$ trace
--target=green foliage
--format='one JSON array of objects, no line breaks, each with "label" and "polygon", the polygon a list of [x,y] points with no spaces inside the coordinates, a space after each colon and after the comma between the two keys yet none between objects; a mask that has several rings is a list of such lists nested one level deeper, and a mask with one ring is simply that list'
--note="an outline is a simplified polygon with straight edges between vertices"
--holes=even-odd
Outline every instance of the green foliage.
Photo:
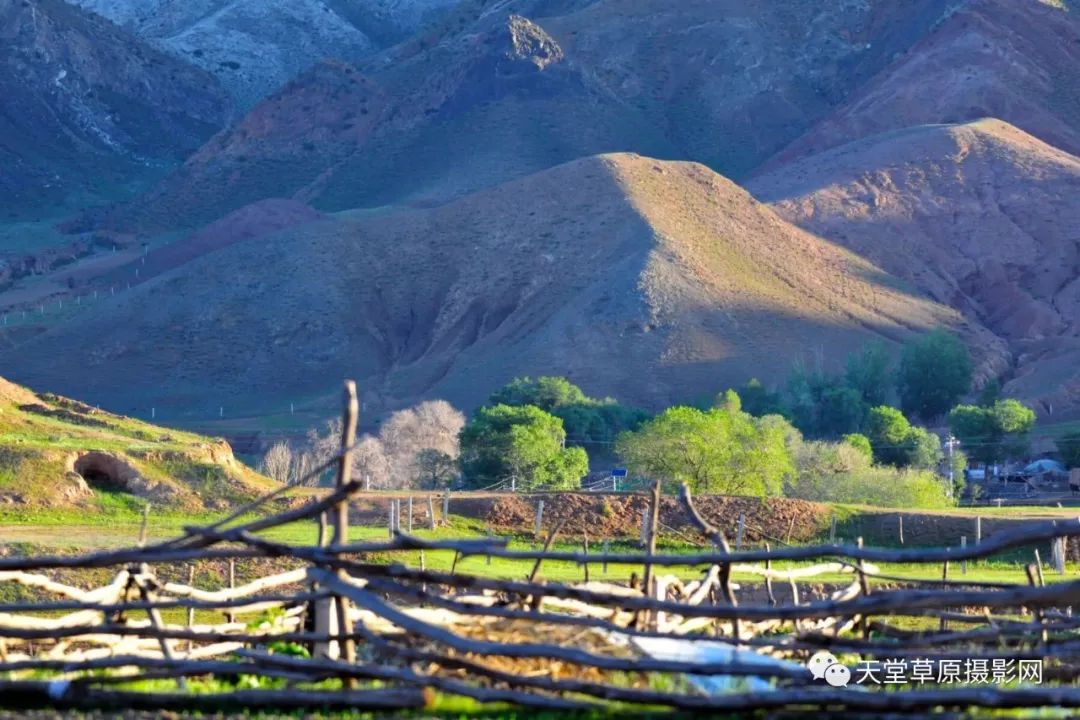
[{"label": "green foliage", "polygon": [[897,387],[904,412],[928,421],[945,414],[971,388],[973,367],[967,349],[957,337],[943,330],[936,330],[905,346],[902,354],[897,376]]},{"label": "green foliage", "polygon": [[550,413],[561,406],[585,403],[588,398],[581,389],[563,377],[547,376],[532,378],[526,376],[517,378],[492,394],[489,400],[490,405],[506,405],[517,406],[532,405]]},{"label": "green foliage", "polygon": [[766,389],[757,378],[753,378],[737,390],[741,399],[743,408],[748,413],[757,417],[774,414],[782,414],[784,408],[781,394]]},{"label": "green foliage", "polygon": [[900,469],[889,467],[876,466],[854,472],[842,472],[829,475],[800,475],[798,481],[789,489],[788,496],[808,500],[890,507],[935,509],[948,507],[953,505],[947,484],[931,472],[923,470]]},{"label": "green foliage", "polygon": [[935,467],[942,459],[940,441],[937,436],[917,426],[913,426],[898,409],[887,406],[878,406],[870,410],[867,428],[867,436],[873,451],[875,462],[896,467],[910,467],[928,469]]},{"label": "green foliage", "polygon": [[544,376],[536,378],[525,377],[517,378],[491,395],[490,402],[493,406],[500,404],[515,406],[533,405],[562,419],[568,443],[572,445],[612,440],[621,432],[635,429],[650,416],[642,410],[622,405],[610,398],[597,399],[589,397],[577,386],[562,377]]},{"label": "green foliage", "polygon": [[859,433],[852,433],[843,436],[843,442],[861,452],[866,459],[868,465],[873,462],[873,450],[869,439],[866,435]]},{"label": "green foliage", "polygon": [[439,489],[447,487],[458,474],[458,460],[441,450],[430,448],[424,448],[417,453],[416,458],[417,469],[420,474],[420,480],[427,489]]},{"label": "green foliage", "polygon": [[980,463],[995,463],[1027,454],[1029,447],[1029,434],[1035,422],[1035,412],[1016,400],[997,400],[992,406],[958,405],[949,414],[949,425],[952,432],[960,441],[970,458]]},{"label": "green foliage", "polygon": [[582,448],[563,448],[566,436],[561,419],[532,405],[514,406],[501,404],[490,407],[481,407],[461,432],[461,465],[470,485],[481,487],[514,477],[520,489],[573,489],[588,471],[588,457]]},{"label": "green foliage", "polygon": [[844,377],[848,387],[858,392],[863,402],[868,406],[875,406],[887,404],[890,386],[889,369],[891,362],[887,349],[883,343],[875,341],[868,343],[859,353],[848,355]]},{"label": "green foliage", "polygon": [[1062,457],[1064,464],[1069,468],[1080,468],[1080,429],[1069,432],[1057,439],[1056,445]]},{"label": "green foliage", "polygon": [[819,372],[810,372],[801,367],[796,367],[788,379],[788,407],[793,423],[806,435],[817,438],[831,437],[860,431],[865,422],[867,407],[859,390],[846,385],[843,377],[827,375]]},{"label": "green foliage", "polygon": [[794,475],[793,459],[787,445],[789,432],[776,418],[756,420],[740,409],[737,394],[729,390],[723,406],[706,411],[689,407],[673,407],[644,424],[638,431],[622,433],[617,444],[617,453],[634,472],[677,483],[687,482],[695,492],[774,496],[779,494],[785,480]]}]

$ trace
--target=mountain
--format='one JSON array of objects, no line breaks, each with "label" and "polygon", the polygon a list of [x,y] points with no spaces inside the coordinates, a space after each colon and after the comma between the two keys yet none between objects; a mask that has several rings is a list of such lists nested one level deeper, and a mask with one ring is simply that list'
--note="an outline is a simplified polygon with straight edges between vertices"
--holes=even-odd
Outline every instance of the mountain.
[{"label": "mountain", "polygon": [[351,64],[327,63],[299,77],[259,106],[232,130],[209,144],[183,168],[138,202],[113,214],[115,224],[148,231],[177,223],[198,225],[264,196],[294,196],[323,210],[441,202],[583,156],[614,151],[633,151],[652,156],[698,160],[729,176],[742,177],[840,105],[853,90],[923,36],[944,11],[937,0],[828,6],[797,2],[770,4],[707,0],[614,2],[577,0],[515,0],[499,3],[465,2],[441,22],[412,39]]},{"label": "mountain", "polygon": [[58,0],[0,0],[0,94],[4,97],[0,118],[0,212],[10,217],[23,216],[40,209],[105,196],[158,168],[171,167],[200,146],[224,125],[230,112],[228,99],[212,76],[151,48],[102,19]]},{"label": "mountain", "polygon": [[957,125],[932,125],[899,130],[847,144],[791,164],[754,180],[748,187],[758,199],[770,203],[779,215],[811,232],[836,241],[992,331],[1008,343],[1014,359],[1005,375],[1007,391],[1061,413],[1080,414],[1080,221],[1080,158],[1051,146],[1003,121],[989,119]]},{"label": "mountain", "polygon": [[285,3],[262,0],[71,0],[128,29],[168,53],[199,66],[216,75],[242,108],[248,109],[317,62],[326,59],[352,60],[383,46],[400,41],[445,11],[454,0],[291,0]]},{"label": "mountain", "polygon": [[38,394],[0,378],[0,434],[9,439],[0,449],[0,508],[13,506],[17,508],[66,507],[94,513],[115,509],[119,493],[124,493],[136,508],[148,500],[172,511],[226,508],[272,490],[275,483],[237,462],[227,442],[160,427],[106,412],[81,402],[47,393]]},{"label": "mountain", "polygon": [[765,381],[784,377],[800,353],[817,352],[831,366],[871,337],[895,344],[932,326],[951,325],[969,337],[992,363],[997,349],[991,335],[848,251],[788,224],[737,186],[701,165],[619,154],[581,159],[432,208],[347,212],[213,250],[83,311],[77,321],[55,326],[35,339],[0,355],[0,361],[20,381],[80,391],[85,397],[125,412],[152,403],[161,417],[206,416],[224,404],[233,416],[280,410],[281,403],[332,391],[341,377],[356,377],[362,386],[367,419],[422,397],[444,397],[466,408],[482,402],[494,388],[521,374],[564,374],[591,392],[653,407],[718,391],[755,375]]},{"label": "mountain", "polygon": [[635,137],[651,151],[671,150],[639,114],[596,85],[587,73],[569,64],[561,47],[543,28],[522,16],[491,17],[482,33],[461,36],[399,63],[373,79],[345,63],[323,62],[254,109],[244,120],[203,147],[185,165],[151,192],[112,214],[111,224],[148,231],[208,222],[233,209],[268,196],[295,197],[326,211],[399,203],[431,205],[594,152],[622,148],[625,137]]},{"label": "mountain", "polygon": [[1080,155],[1080,14],[1059,2],[1036,0],[968,0],[952,4],[935,28],[876,77],[858,89],[847,102],[777,156],[771,166],[881,132],[925,124],[955,123],[996,116],[1051,144]]}]

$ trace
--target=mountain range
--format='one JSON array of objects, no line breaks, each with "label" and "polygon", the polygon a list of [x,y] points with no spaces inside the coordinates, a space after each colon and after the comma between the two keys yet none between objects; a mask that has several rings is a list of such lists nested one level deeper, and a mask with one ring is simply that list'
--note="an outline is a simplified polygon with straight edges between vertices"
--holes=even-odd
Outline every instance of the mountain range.
[{"label": "mountain range", "polygon": [[[0,81],[37,103],[6,107],[3,121],[23,134],[34,154],[0,166],[0,184],[44,189],[6,202],[56,221],[32,254],[83,241],[86,246],[40,276],[14,277],[0,296],[9,313],[41,307],[0,336],[0,363],[13,379],[130,412],[152,402],[199,422],[224,403],[249,416],[265,414],[295,398],[318,405],[344,375],[360,379],[371,415],[437,395],[469,408],[516,374],[565,374],[595,395],[609,394],[650,407],[691,399],[755,377],[775,383],[807,355],[831,368],[870,338],[894,347],[931,327],[950,327],[970,344],[981,382],[992,378],[1054,419],[1080,416],[1080,222],[1080,8],[1037,0],[849,0],[825,4],[736,0],[514,0],[318,2],[80,0],[83,9],[56,1],[0,4],[21,29],[0,66]],[[47,107],[67,145],[34,141],[35,106]],[[96,103],[88,125],[54,81],[65,70],[63,83]],[[52,37],[51,65],[29,63],[40,37]],[[51,169],[65,190],[45,193]],[[48,17],[50,36],[34,23]]]}]

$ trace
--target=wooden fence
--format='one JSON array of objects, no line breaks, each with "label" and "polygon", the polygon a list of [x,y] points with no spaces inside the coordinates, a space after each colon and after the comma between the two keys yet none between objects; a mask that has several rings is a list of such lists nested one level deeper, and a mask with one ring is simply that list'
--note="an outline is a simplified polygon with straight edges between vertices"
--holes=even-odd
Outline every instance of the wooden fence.
[{"label": "wooden fence", "polygon": [[[0,557],[0,584],[15,583],[33,591],[33,600],[0,602],[0,705],[19,706],[198,709],[327,707],[375,709],[424,708],[435,693],[556,710],[635,706],[700,711],[830,708],[882,714],[923,714],[934,708],[1080,706],[1080,620],[1072,614],[1080,599],[1080,580],[1045,583],[1041,566],[1029,565],[1027,584],[971,582],[950,575],[950,566],[1080,534],[1080,520],[1042,522],[989,537],[963,548],[882,549],[853,544],[732,550],[716,519],[702,518],[685,486],[680,497],[704,541],[699,552],[657,554],[659,487],[653,488],[645,548],[623,553],[551,550],[560,528],[549,528],[542,549],[514,550],[502,539],[426,540],[399,531],[383,543],[349,541],[348,503],[364,491],[349,475],[356,423],[355,387],[348,385],[337,489],[296,509],[248,520],[275,492],[210,526],[190,528],[175,540],[77,556]],[[154,569],[210,561],[227,563],[256,558],[281,558],[290,568],[238,586],[209,590],[161,578]],[[456,558],[487,556],[532,562],[528,577],[504,580],[460,571],[438,571],[384,558],[452,551]],[[556,583],[543,580],[545,561],[570,561],[586,569],[616,563],[641,568],[628,585],[605,582]],[[262,532],[288,524],[322,519],[325,531],[313,546],[272,542]],[[920,563],[942,568],[941,579],[913,582],[881,573],[877,562]],[[268,678],[249,690],[189,693],[189,680],[242,677]],[[823,650],[853,675],[846,685],[814,677],[805,663]],[[57,581],[52,570],[110,571],[112,580],[90,591]],[[801,598],[798,580],[839,571],[849,578],[813,599]],[[858,666],[885,672],[901,665],[910,670],[903,683],[857,681]],[[732,581],[734,572],[762,577],[762,588],[752,594]],[[135,681],[171,681],[167,690],[151,692]],[[942,669],[959,667],[968,674],[942,677]]]}]

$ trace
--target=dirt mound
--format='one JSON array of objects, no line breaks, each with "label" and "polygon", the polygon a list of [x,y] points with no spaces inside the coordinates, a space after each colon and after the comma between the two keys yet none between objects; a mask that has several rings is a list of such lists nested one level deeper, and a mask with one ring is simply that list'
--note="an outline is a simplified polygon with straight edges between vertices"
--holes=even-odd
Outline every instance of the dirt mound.
[{"label": "dirt mound", "polygon": [[911,128],[857,141],[792,164],[752,182],[749,189],[792,222],[846,246],[927,293],[938,302],[951,305],[1007,342],[1014,359],[990,370],[1010,381],[1006,392],[1055,406],[1057,411],[1080,411],[1080,398],[1070,396],[1070,387],[1080,387],[1077,364],[1080,354],[1080,283],[1076,280],[1080,259],[1074,229],[1080,225],[1080,160],[1000,120],[983,120],[968,124]]},{"label": "dirt mound", "polygon": [[[365,391],[366,420],[427,395],[471,408],[515,375],[565,374],[589,392],[655,408],[713,393],[757,375],[763,382],[786,376],[793,358],[810,345],[823,347],[830,366],[873,337],[897,344],[923,328],[959,323],[959,314],[919,298],[874,266],[783,221],[734,184],[700,165],[622,154],[582,159],[433,209],[342,214],[269,236],[264,241],[237,243],[176,268],[81,314],[78,323],[57,327],[1,357],[17,378],[127,410],[153,396],[158,404],[205,416],[224,404],[236,413],[262,410],[260,403],[327,392],[330,378],[355,377]],[[73,346],[88,349],[79,357],[65,351]],[[222,352],[221,337],[229,337],[229,352]]]},{"label": "dirt mound", "polygon": [[[523,496],[499,496],[483,519],[494,528],[508,532],[532,532],[539,500],[544,500],[543,521],[544,532],[561,525],[561,536],[582,536],[586,533],[595,538],[640,538],[643,515],[648,511],[650,500],[644,495],[562,493],[551,495]],[[833,511],[826,505],[798,500],[779,498],[764,499],[744,497],[705,496],[695,499],[695,504],[705,519],[723,530],[733,542],[739,516],[745,516],[745,541],[779,541],[806,542],[819,536],[829,524]],[[660,522],[665,528],[699,539],[684,507],[676,498],[664,497],[661,503]]]}]

